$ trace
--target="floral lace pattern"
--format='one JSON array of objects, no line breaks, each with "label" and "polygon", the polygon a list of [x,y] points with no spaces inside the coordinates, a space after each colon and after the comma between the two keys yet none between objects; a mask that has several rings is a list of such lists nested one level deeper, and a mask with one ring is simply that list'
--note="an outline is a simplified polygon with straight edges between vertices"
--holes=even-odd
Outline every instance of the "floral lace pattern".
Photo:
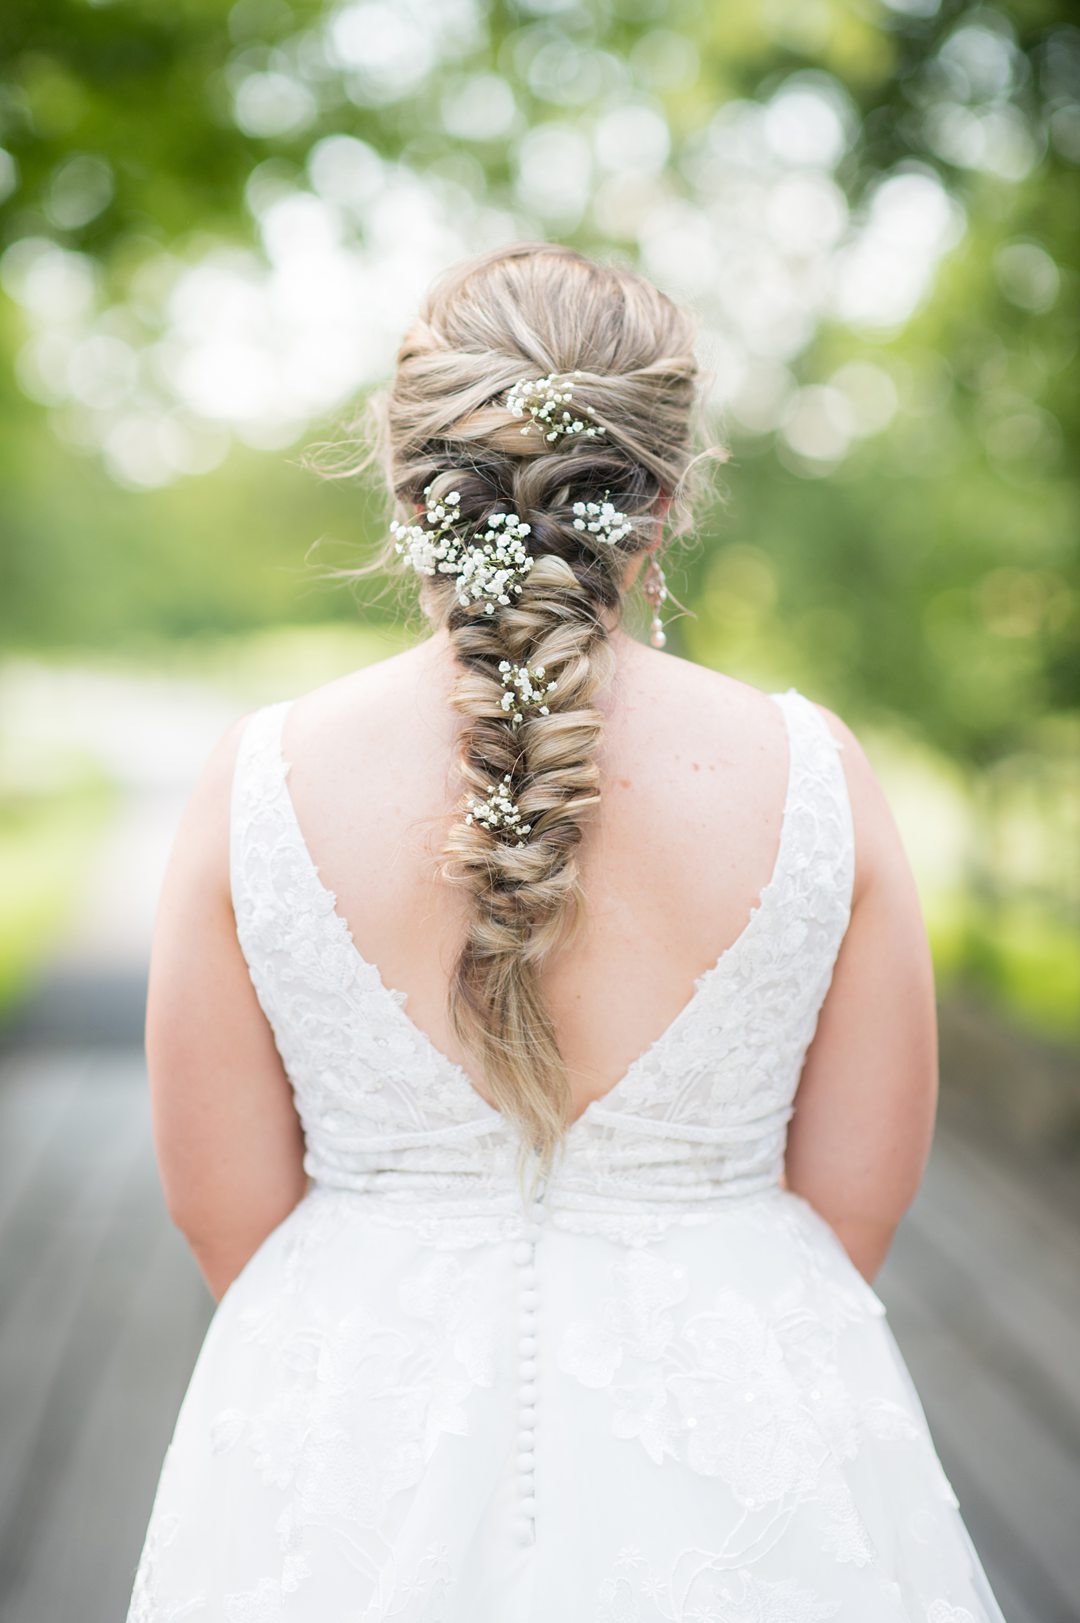
[{"label": "floral lace pattern", "polygon": [[[303,1601],[320,1564],[332,1559],[379,1577],[364,1618],[413,1616],[400,1608],[406,1599],[423,1617],[450,1580],[446,1551],[430,1543],[410,1568],[399,1560],[390,1533],[397,1513],[423,1480],[445,1440],[470,1437],[473,1394],[493,1388],[498,1373],[495,1307],[482,1263],[436,1249],[421,1248],[393,1283],[392,1303],[380,1296],[320,1307],[312,1303],[312,1271],[335,1238],[349,1256],[355,1224],[336,1194],[315,1191],[273,1232],[226,1294],[214,1325],[229,1304],[233,1356],[262,1373],[257,1385],[235,1384],[226,1403],[204,1405],[198,1432],[173,1441],[135,1583],[129,1623],[154,1623],[203,1614],[206,1586],[190,1583],[186,1557],[172,1566],[192,1517],[176,1487],[178,1470],[191,1469],[194,1449],[204,1481],[224,1481],[223,1472],[237,1472],[266,1526],[259,1531],[270,1571],[260,1571],[252,1584],[228,1589],[221,1600],[228,1623],[258,1623],[287,1616],[290,1596]],[[273,1289],[251,1293],[261,1271],[273,1264]],[[169,1570],[168,1601],[163,1590],[163,1563]]]},{"label": "floral lace pattern", "polygon": [[648,1616],[677,1623],[822,1623],[835,1615],[839,1607],[802,1589],[793,1581],[765,1582],[746,1572],[732,1572],[719,1557],[699,1550],[685,1550],[667,1577],[648,1566],[640,1551],[631,1545],[619,1553],[612,1578],[603,1586],[598,1623],[637,1623],[643,1616],[638,1602],[643,1599],[654,1605]]},{"label": "floral lace pattern", "polygon": [[778,1183],[798,1081],[850,916],[855,844],[840,752],[816,708],[793,689],[775,696],[788,730],[789,772],[776,866],[743,932],[695,986],[686,1007],[608,1094],[579,1116],[541,1198],[526,1204],[516,1182],[516,1132],[409,1018],[405,1000],[361,955],[305,844],[289,795],[281,703],[255,712],[242,737],[233,787],[230,868],[238,940],[288,1075],[304,1132],[309,1193],[258,1249],[217,1307],[168,1449],[132,1594],[128,1623],[551,1623],[1002,1623],[880,1304],[820,1215]]},{"label": "floral lace pattern", "polygon": [[[740,937],[696,983],[688,1004],[606,1097],[589,1106],[570,1131],[551,1205],[561,1226],[642,1243],[731,1199],[776,1188],[798,1079],[850,913],[854,852],[846,787],[834,740],[814,707],[794,690],[774,696],[787,722],[789,769],[779,849],[774,871]],[[291,800],[281,741],[287,702],[259,710],[244,731],[234,790],[231,862],[237,929],[254,984],[292,1081],[307,1143],[307,1170],[320,1184],[378,1195],[377,1209],[392,1223],[411,1223],[432,1232],[470,1212],[470,1238],[497,1237],[516,1208],[513,1130],[405,1013],[406,995],[384,985],[376,967],[362,958],[306,847]]]},{"label": "floral lace pattern", "polygon": [[920,1443],[919,1429],[899,1405],[876,1398],[861,1401],[841,1375],[839,1344],[845,1327],[880,1315],[854,1293],[828,1288],[808,1293],[795,1281],[768,1315],[747,1295],[729,1288],[692,1291],[687,1268],[653,1255],[632,1252],[609,1265],[612,1293],[599,1302],[596,1319],[566,1324],[558,1351],[559,1367],[590,1389],[609,1393],[613,1434],[637,1442],[656,1466],[675,1461],[697,1475],[722,1480],[733,1501],[731,1540],[722,1555],[760,1553],[778,1540],[801,1503],[812,1499],[825,1513],[824,1539],[835,1559],[863,1565],[875,1558],[872,1541],[837,1465],[856,1457],[863,1432]]}]

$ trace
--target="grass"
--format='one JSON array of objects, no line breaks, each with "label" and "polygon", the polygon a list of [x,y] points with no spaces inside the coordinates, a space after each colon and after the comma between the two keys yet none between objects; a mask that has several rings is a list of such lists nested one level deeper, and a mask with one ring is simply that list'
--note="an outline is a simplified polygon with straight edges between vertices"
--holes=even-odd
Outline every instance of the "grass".
[{"label": "grass", "polygon": [[1038,1035],[1080,1043],[1080,933],[1037,900],[1005,896],[993,905],[975,898],[955,897],[949,907],[935,907],[926,920],[936,971],[943,987],[959,976],[983,989],[1016,1024]]},{"label": "grass", "polygon": [[0,892],[4,904],[0,914],[0,1025],[4,1022],[32,988],[74,906],[95,846],[107,822],[116,795],[108,781],[89,773],[68,788],[47,794],[12,797],[0,804]]}]

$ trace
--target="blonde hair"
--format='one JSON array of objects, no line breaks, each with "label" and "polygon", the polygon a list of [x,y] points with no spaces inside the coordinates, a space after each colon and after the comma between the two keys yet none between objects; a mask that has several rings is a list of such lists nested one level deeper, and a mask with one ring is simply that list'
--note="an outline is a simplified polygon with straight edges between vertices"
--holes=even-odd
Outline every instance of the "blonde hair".
[{"label": "blonde hair", "polygon": [[[596,753],[603,719],[594,699],[614,670],[604,619],[620,613],[627,566],[654,540],[662,497],[671,497],[670,533],[681,534],[689,522],[688,486],[701,407],[692,318],[642,277],[558,245],[524,242],[457,263],[435,280],[398,351],[393,380],[367,401],[369,461],[379,460],[393,495],[397,520],[412,523],[418,505],[433,505],[458,492],[462,523],[480,531],[494,512],[511,511],[530,523],[529,550],[535,561],[521,592],[493,616],[462,605],[448,576],[424,577],[424,606],[433,623],[446,627],[459,668],[451,700],[462,717],[457,761],[468,798],[481,799],[509,773],[517,806],[531,830],[523,844],[459,815],[446,838],[442,875],[469,894],[468,924],[449,988],[449,1015],[456,1034],[476,1060],[495,1106],[522,1128],[521,1173],[532,1145],[537,1170],[548,1171],[567,1132],[570,1085],[540,985],[544,966],[581,926],[583,899],[576,852],[587,820],[601,798]],[[572,374],[574,408],[604,432],[569,434],[552,443],[507,407],[506,396],[523,377]],[[505,708],[500,661],[543,668],[556,685],[543,715],[533,708],[515,728]],[[611,546],[574,527],[573,503],[605,498],[633,521],[629,533]],[[398,562],[393,540],[380,563]]]}]

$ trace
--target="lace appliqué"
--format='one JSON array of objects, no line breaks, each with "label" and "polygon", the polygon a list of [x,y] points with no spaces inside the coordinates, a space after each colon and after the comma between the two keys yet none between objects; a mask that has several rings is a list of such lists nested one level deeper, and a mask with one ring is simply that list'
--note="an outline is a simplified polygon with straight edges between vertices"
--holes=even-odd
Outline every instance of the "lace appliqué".
[{"label": "lace appliqu\u00e9", "polygon": [[[731,1289],[692,1288],[686,1267],[649,1254],[632,1253],[609,1266],[612,1294],[600,1302],[596,1319],[565,1325],[558,1351],[559,1368],[589,1388],[608,1391],[614,1435],[637,1443],[657,1466],[672,1460],[695,1474],[724,1481],[740,1510],[739,1543],[724,1553],[756,1558],[764,1546],[775,1542],[799,1505],[813,1500],[825,1514],[825,1540],[837,1560],[865,1563],[873,1557],[872,1543],[837,1466],[857,1453],[859,1412],[839,1373],[835,1347],[840,1326],[849,1321],[850,1304],[834,1303],[836,1319],[824,1319],[818,1300],[781,1299],[768,1319],[758,1304]],[[679,1316],[681,1303],[708,1303]]]},{"label": "lace appliqu\u00e9", "polygon": [[155,1506],[137,1568],[126,1623],[183,1623],[187,1619],[205,1616],[207,1603],[204,1592],[195,1593],[182,1602],[167,1601],[159,1580],[159,1568],[162,1555],[174,1541],[180,1528],[180,1518],[172,1513],[158,1513]]},{"label": "lace appliqu\u00e9", "polygon": [[[741,936],[697,984],[689,1004],[606,1097],[588,1108],[568,1134],[563,1162],[548,1199],[553,1222],[568,1232],[605,1236],[629,1246],[646,1246],[676,1228],[708,1221],[725,1202],[776,1190],[798,1078],[850,913],[854,860],[846,787],[833,740],[814,707],[793,689],[776,697],[786,719],[790,753],[788,783],[776,868]],[[518,1197],[513,1171],[517,1133],[407,1016],[404,994],[384,985],[376,967],[364,959],[311,858],[289,797],[281,737],[287,702],[256,712],[243,736],[234,784],[231,873],[239,939],[295,1093],[306,1141],[305,1167],[316,1184],[376,1197],[370,1213],[391,1226],[410,1226],[429,1243],[448,1250],[513,1238],[508,1222]]]},{"label": "lace appliqu\u00e9", "polygon": [[495,1379],[495,1325],[481,1287],[481,1269],[454,1256],[423,1249],[396,1287],[396,1314],[363,1299],[333,1319],[314,1309],[304,1316],[304,1264],[328,1233],[336,1232],[339,1201],[314,1194],[292,1214],[292,1231],[281,1233],[279,1264],[287,1289],[258,1293],[253,1307],[235,1306],[235,1334],[278,1364],[269,1401],[252,1411],[236,1405],[220,1410],[210,1422],[210,1456],[244,1455],[256,1483],[285,1497],[275,1518],[280,1566],[251,1589],[227,1596],[226,1617],[244,1623],[278,1617],[285,1600],[310,1577],[309,1530],[330,1533],[345,1565],[355,1565],[360,1553],[376,1587],[364,1620],[407,1615],[390,1608],[390,1597],[429,1600],[448,1580],[447,1553],[432,1549],[412,1576],[399,1573],[388,1519],[394,1505],[420,1482],[443,1437],[469,1435],[469,1399],[478,1388],[493,1388]]},{"label": "lace appliqu\u00e9", "polygon": [[[443,1604],[450,1590],[451,1574],[448,1549],[445,1544],[433,1543],[411,1569],[402,1573],[392,1555],[378,1575],[376,1591],[358,1616],[359,1623],[432,1623],[444,1615]],[[225,1600],[225,1623],[274,1623],[283,1617],[287,1598],[296,1588],[287,1582],[264,1578],[255,1588],[227,1596]]]},{"label": "lace appliqu\u00e9", "polygon": [[601,1587],[598,1623],[704,1623],[823,1623],[839,1611],[839,1604],[815,1595],[791,1580],[770,1583],[743,1570],[732,1571],[723,1556],[694,1549],[684,1550],[666,1575],[647,1562],[638,1548],[628,1545],[618,1554],[612,1575]]}]

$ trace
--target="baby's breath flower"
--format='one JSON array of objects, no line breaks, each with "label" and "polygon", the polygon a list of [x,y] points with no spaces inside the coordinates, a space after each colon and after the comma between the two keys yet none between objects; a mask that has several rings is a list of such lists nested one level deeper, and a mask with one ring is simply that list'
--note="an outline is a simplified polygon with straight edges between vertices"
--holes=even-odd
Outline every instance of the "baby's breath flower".
[{"label": "baby's breath flower", "polygon": [[492,832],[503,831],[516,836],[516,843],[522,847],[526,842],[524,836],[531,832],[532,824],[521,822],[521,814],[510,793],[512,778],[507,773],[483,800],[472,800],[464,819],[466,824],[476,823]]},{"label": "baby's breath flower", "polygon": [[[566,409],[573,400],[573,387],[568,381],[557,382],[555,373],[536,379],[520,379],[509,392],[505,404],[515,417],[530,415],[548,442],[554,442],[564,435],[585,434],[587,438],[605,434],[605,428],[598,424],[587,424],[576,413]],[[585,406],[581,409],[587,416],[596,416],[593,407]],[[527,434],[533,424],[526,423],[520,433]],[[582,375],[579,369],[572,374],[576,377]]]},{"label": "baby's breath flower", "polygon": [[510,715],[512,727],[516,730],[529,712],[544,716],[551,713],[546,701],[547,695],[556,689],[555,681],[544,681],[546,670],[544,665],[531,666],[514,664],[507,660],[501,660],[498,667],[505,690],[501,700],[501,708]]},{"label": "baby's breath flower", "polygon": [[[425,515],[426,522],[406,525],[394,520],[391,525],[397,553],[418,573],[429,575],[441,573],[457,576],[456,595],[463,608],[480,604],[489,616],[521,594],[522,584],[534,562],[524,542],[532,527],[513,512],[496,512],[490,516],[486,530],[475,532],[470,542],[461,537],[460,492],[452,491],[441,501],[429,503]],[[430,485],[423,492],[428,497]]]},{"label": "baby's breath flower", "polygon": [[[395,549],[413,569],[422,574],[457,573],[460,565],[461,543],[454,529],[460,522],[460,493],[454,489],[441,501],[429,502],[425,514],[426,524],[415,523],[406,525],[394,519],[389,527],[395,538]],[[429,484],[423,491],[427,498],[431,488]]]},{"label": "baby's breath flower", "polygon": [[531,525],[522,522],[517,514],[500,512],[491,515],[487,529],[475,536],[473,542],[463,549],[456,571],[458,577],[457,598],[464,608],[481,602],[486,614],[493,615],[499,606],[508,606],[513,597],[521,594],[523,581],[533,566],[533,559],[525,545],[525,538],[531,531]]},{"label": "baby's breath flower", "polygon": [[632,531],[632,523],[628,516],[615,508],[605,493],[605,499],[598,503],[578,501],[573,504],[574,528],[591,534],[596,540],[605,544],[614,545]]}]

